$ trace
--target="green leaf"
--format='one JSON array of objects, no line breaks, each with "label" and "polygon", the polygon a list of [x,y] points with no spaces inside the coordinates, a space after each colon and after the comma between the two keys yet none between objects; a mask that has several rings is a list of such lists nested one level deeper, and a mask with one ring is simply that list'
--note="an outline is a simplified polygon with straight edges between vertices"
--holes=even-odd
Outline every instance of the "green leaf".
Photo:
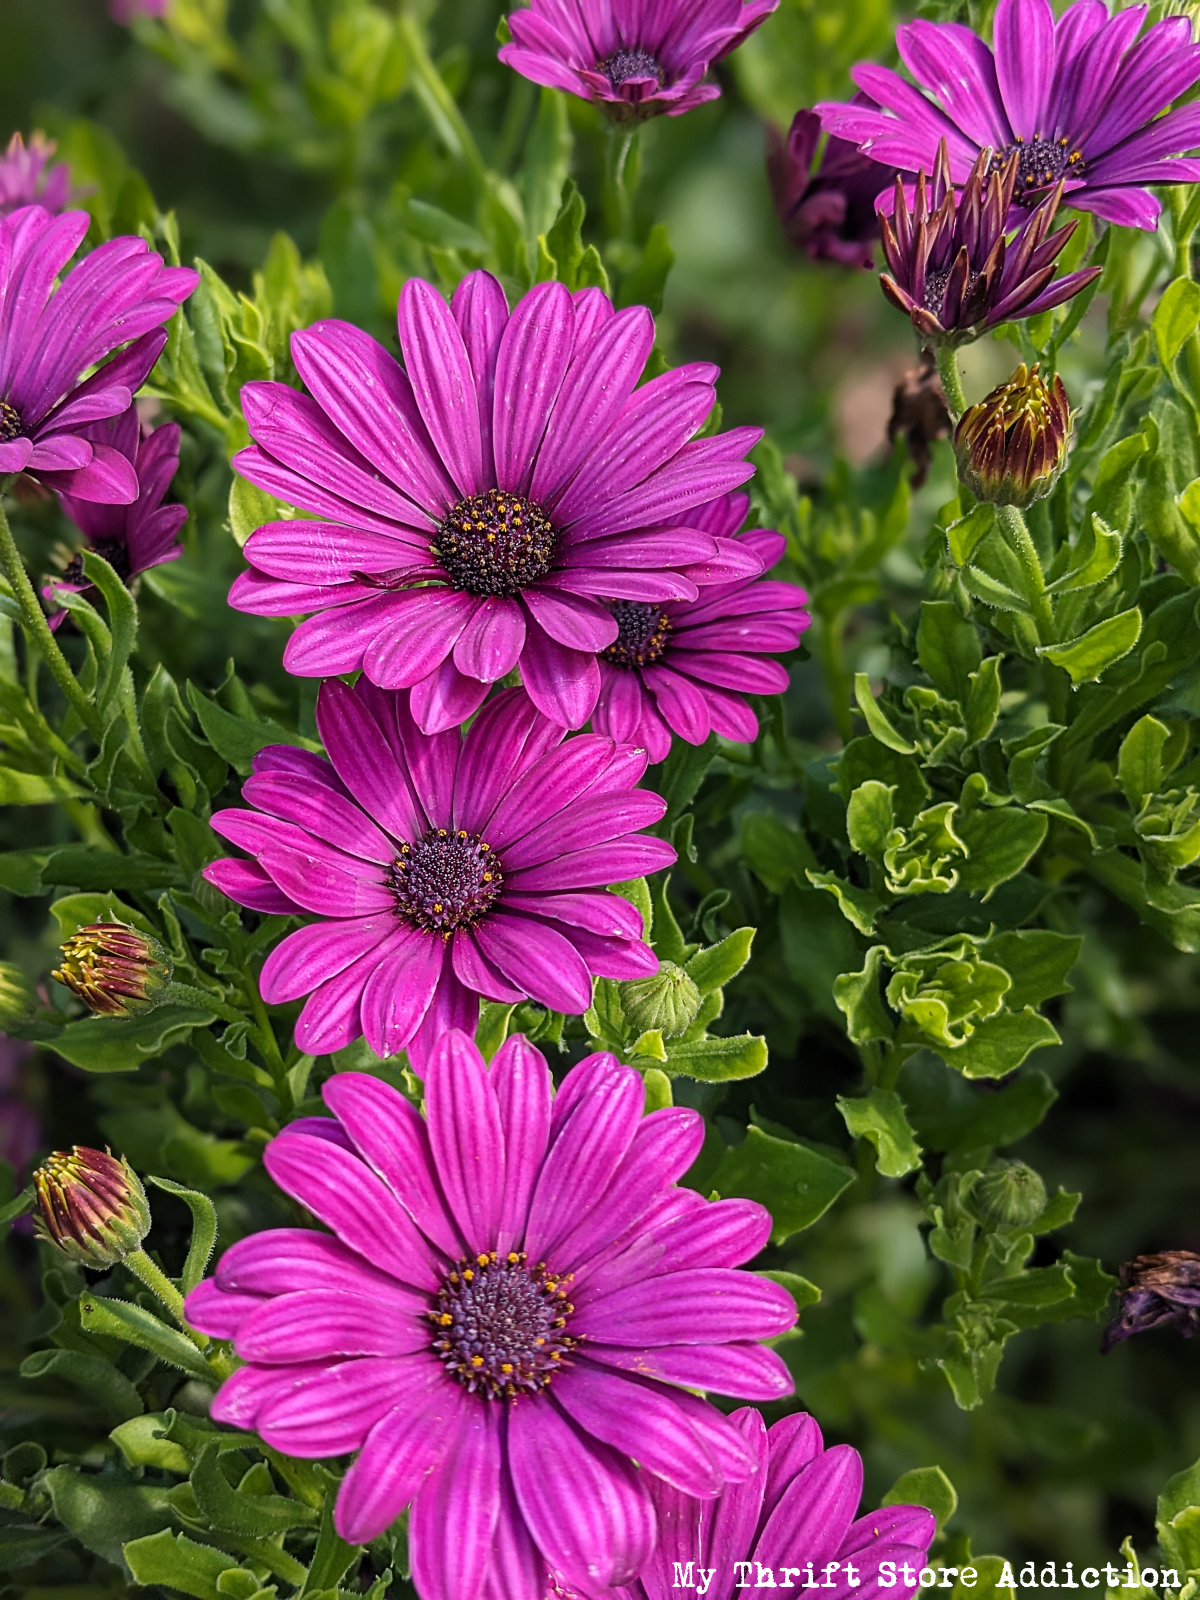
[{"label": "green leaf", "polygon": [[842,880],[832,873],[819,873],[810,870],[805,874],[814,888],[826,891],[834,896],[843,915],[858,932],[869,937],[872,933],[879,915],[886,909],[886,902],[869,891],[856,888]]},{"label": "green leaf", "polygon": [[94,550],[85,550],[82,555],[83,574],[102,594],[106,606],[110,636],[110,649],[103,673],[96,687],[96,701],[102,712],[112,704],[120,690],[122,677],[134,645],[137,629],[137,609],[131,593],[110,564]]},{"label": "green leaf", "polygon": [[314,1551],[304,1583],[296,1600],[311,1600],[322,1591],[335,1590],[340,1580],[361,1555],[361,1547],[349,1544],[337,1535],[333,1522],[334,1495],[327,1494],[322,1508],[320,1526]]},{"label": "green leaf", "polygon": [[946,530],[947,544],[951,559],[956,566],[965,567],[979,544],[995,527],[995,507],[990,503],[978,503],[963,517],[949,525]]},{"label": "green leaf", "polygon": [[869,780],[854,791],[850,797],[847,809],[847,830],[851,846],[856,851],[876,861],[882,860],[889,837],[895,825],[893,799],[894,787],[885,785],[875,780]]},{"label": "green leaf", "polygon": [[202,693],[192,682],[187,685],[188,699],[210,744],[242,777],[251,773],[253,757],[267,745],[281,744],[312,748],[311,741],[270,719],[238,715],[218,705]]},{"label": "green leaf", "polygon": [[1039,1125],[1059,1095],[1047,1075],[1039,1070],[1028,1070],[1006,1086],[985,1092],[964,1082],[949,1087],[959,1089],[962,1099],[939,1084],[936,1091],[917,1098],[914,1092],[914,1065],[910,1064],[901,1080],[911,1119],[924,1146],[939,1151],[1008,1146],[1023,1138]]},{"label": "green leaf", "polygon": [[214,1529],[243,1537],[267,1538],[295,1527],[313,1525],[319,1518],[314,1508],[300,1501],[272,1494],[243,1494],[231,1485],[219,1466],[219,1445],[215,1441],[203,1447],[193,1469],[190,1481],[201,1513]]},{"label": "green leaf", "polygon": [[1159,362],[1168,372],[1172,371],[1183,344],[1195,333],[1200,321],[1200,286],[1188,277],[1175,278],[1168,286],[1154,311],[1152,325]]},{"label": "green leaf", "polygon": [[1066,977],[1078,959],[1083,943],[1082,935],[1067,935],[1045,930],[1020,930],[999,934],[980,948],[980,955],[1004,968],[1014,981],[1005,998],[1006,1007],[1011,1011],[1020,1010],[1027,1006],[1038,1007],[1046,1000],[1071,990]]},{"label": "green leaf", "polygon": [[978,632],[974,624],[963,616],[951,601],[922,601],[917,638],[917,658],[923,670],[944,697],[965,704],[973,676],[981,666],[982,654]]},{"label": "green leaf", "polygon": [[122,1548],[126,1542],[163,1530],[173,1519],[165,1488],[131,1482],[124,1473],[87,1474],[64,1464],[44,1475],[42,1485],[49,1493],[56,1517],[84,1547],[119,1567],[122,1563]]},{"label": "green leaf", "polygon": [[31,1210],[35,1202],[35,1190],[31,1184],[0,1208],[0,1228],[7,1227],[15,1220]]},{"label": "green leaf", "polygon": [[183,1535],[164,1531],[131,1541],[124,1546],[124,1558],[136,1584],[145,1587],[161,1585],[201,1600],[226,1600],[217,1586],[219,1575],[239,1568],[238,1559],[210,1546],[201,1545]]},{"label": "green leaf", "polygon": [[1111,666],[1129,653],[1137,643],[1142,631],[1142,616],[1139,607],[1134,607],[1098,623],[1081,636],[1067,644],[1039,647],[1039,652],[1052,662],[1068,671],[1074,684],[1095,681]]},{"label": "green leaf", "polygon": [[1030,1008],[1017,1012],[1006,1011],[978,1023],[969,1039],[961,1046],[939,1052],[948,1063],[971,1079],[1003,1077],[1020,1065],[1036,1049],[1061,1042],[1058,1032],[1049,1021]]},{"label": "green leaf", "polygon": [[1018,874],[1039,848],[1046,835],[1048,824],[1046,816],[1011,807],[965,811],[960,807],[955,818],[956,831],[968,850],[967,860],[959,867],[959,888],[976,893],[990,891]]},{"label": "green leaf", "polygon": [[273,496],[255,486],[243,477],[235,475],[230,489],[228,511],[230,529],[239,547],[243,546],[252,533],[265,524],[280,517],[280,503]]},{"label": "green leaf", "polygon": [[752,927],[743,927],[733,932],[718,944],[699,951],[686,962],[685,969],[703,996],[729,983],[747,964],[756,930]]},{"label": "green leaf", "polygon": [[52,851],[41,869],[41,884],[50,887],[74,887],[82,891],[158,889],[183,886],[183,875],[174,863],[142,852],[122,853],[77,843]]},{"label": "green leaf", "polygon": [[980,743],[989,737],[996,725],[1000,714],[1002,687],[1000,670],[1002,659],[999,655],[986,657],[977,671],[971,674],[964,714],[965,726],[968,738],[973,743]]},{"label": "green leaf", "polygon": [[860,1045],[893,1038],[894,1029],[880,992],[881,968],[886,951],[883,946],[877,945],[868,950],[864,968],[860,972],[840,975],[835,982],[833,991],[836,1004],[846,1017],[848,1035],[853,1043]]},{"label": "green leaf", "polygon": [[1156,1524],[1161,1548],[1179,1572],[1184,1573],[1200,1569],[1200,1461],[1168,1479],[1157,1499]]},{"label": "green leaf", "polygon": [[51,804],[85,795],[87,791],[68,779],[58,776],[24,772],[0,766],[0,804],[21,806]]},{"label": "green leaf", "polygon": [[66,1382],[82,1390],[94,1399],[105,1422],[112,1426],[142,1413],[144,1407],[136,1388],[105,1359],[76,1350],[56,1349],[39,1351],[25,1358],[19,1369],[22,1377],[33,1380],[49,1379]]},{"label": "green leaf", "polygon": [[[1047,586],[1052,594],[1078,590],[1094,586],[1109,578],[1118,566],[1123,548],[1122,536],[1115,531],[1098,515],[1093,513],[1091,520],[1092,541],[1085,552],[1076,552],[1077,560],[1064,575]],[[1136,443],[1142,444],[1141,436],[1137,436]]]},{"label": "green leaf", "polygon": [[873,737],[886,747],[903,755],[913,755],[916,747],[902,736],[892,725],[872,694],[868,674],[855,673],[854,684],[855,699]]},{"label": "green leaf", "polygon": [[680,1040],[667,1040],[665,1069],[672,1076],[683,1075],[704,1081],[725,1081],[753,1077],[765,1070],[768,1062],[767,1044],[763,1037],[744,1034],[732,1037],[711,1037],[692,1041]]},{"label": "green leaf", "polygon": [[939,1533],[954,1514],[958,1503],[957,1493],[942,1468],[937,1466],[912,1469],[902,1474],[884,1496],[881,1503],[886,1506],[914,1504],[928,1508],[936,1518]]},{"label": "green leaf", "polygon": [[666,824],[674,820],[692,801],[718,749],[717,735],[710,734],[703,744],[695,746],[681,740],[675,740],[670,754],[659,769],[654,788],[667,802]]},{"label": "green leaf", "polygon": [[1118,755],[1118,781],[1129,805],[1135,812],[1140,810],[1148,797],[1156,793],[1163,787],[1164,773],[1163,756],[1171,731],[1155,717],[1146,714],[1136,722],[1122,742]]},{"label": "green leaf", "polygon": [[638,265],[622,279],[618,301],[620,306],[646,305],[656,317],[661,313],[667,277],[675,259],[665,226],[660,222],[653,225],[648,236]]},{"label": "green leaf", "polygon": [[545,243],[556,264],[558,280],[573,290],[579,287],[578,276],[584,253],[582,229],[586,213],[585,203],[573,179],[568,178],[562,188],[560,205],[557,217],[545,236]]},{"label": "green leaf", "polygon": [[142,1015],[130,1017],[91,1017],[67,1024],[51,1043],[51,1048],[75,1065],[92,1072],[123,1072],[136,1070],[142,1061],[163,1054],[170,1046],[186,1039],[195,1028],[210,1025],[215,1019],[215,1013],[195,1005],[165,1003]]},{"label": "green leaf", "polygon": [[187,1188],[163,1177],[148,1175],[146,1181],[159,1189],[184,1201],[192,1215],[192,1234],[181,1278],[181,1289],[185,1296],[201,1282],[212,1254],[217,1234],[217,1216],[215,1207],[208,1196],[196,1190]]},{"label": "green leaf", "polygon": [[194,1345],[183,1335],[140,1306],[127,1302],[85,1293],[79,1303],[80,1326],[86,1331],[119,1339],[149,1352],[162,1361],[206,1382],[212,1382],[213,1373]]},{"label": "green leaf", "polygon": [[790,882],[803,880],[806,869],[817,867],[816,857],[803,832],[788,826],[771,811],[752,811],[743,819],[741,833],[741,849],[748,866],[773,894],[779,894]]},{"label": "green leaf", "polygon": [[778,1244],[813,1224],[854,1180],[854,1171],[803,1145],[776,1138],[751,1125],[742,1144],[728,1150],[709,1180],[711,1188],[724,1197],[750,1198],[764,1205],[773,1215],[772,1241]]},{"label": "green leaf", "polygon": [[836,1103],[849,1131],[854,1138],[868,1138],[877,1151],[877,1168],[884,1176],[898,1178],[921,1167],[921,1151],[914,1138],[903,1103],[895,1090],[876,1087],[865,1097],[856,1099],[838,1098]]},{"label": "green leaf", "polygon": [[180,1445],[164,1435],[176,1417],[173,1410],[160,1414],[148,1414],[132,1418],[112,1430],[110,1437],[118,1446],[129,1465],[135,1467],[148,1466],[186,1476],[191,1471],[191,1463],[187,1454]]},{"label": "green leaf", "polygon": [[833,997],[833,983],[839,975],[854,968],[861,959],[858,941],[852,928],[831,896],[815,888],[790,885],[784,891],[779,910],[779,929],[783,957],[788,973],[802,996],[814,1011],[840,1025],[840,1015]]},{"label": "green leaf", "polygon": [[39,1561],[71,1537],[67,1531],[50,1526],[24,1525],[0,1525],[0,1570],[10,1570]]}]

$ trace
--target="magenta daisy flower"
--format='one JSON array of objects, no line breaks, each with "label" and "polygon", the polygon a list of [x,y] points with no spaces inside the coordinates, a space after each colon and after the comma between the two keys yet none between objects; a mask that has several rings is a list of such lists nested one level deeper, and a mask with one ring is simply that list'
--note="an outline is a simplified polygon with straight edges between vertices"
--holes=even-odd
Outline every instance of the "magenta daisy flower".
[{"label": "magenta daisy flower", "polygon": [[700,1588],[708,1572],[707,1600],[731,1600],[747,1588],[816,1588],[830,1600],[856,1600],[856,1592],[907,1594],[915,1590],[936,1530],[935,1518],[922,1506],[894,1505],[856,1518],[863,1478],[861,1457],[849,1446],[824,1447],[821,1431],[812,1416],[794,1413],[767,1429],[758,1410],[744,1408],[729,1416],[756,1461],[754,1474],[724,1490],[719,1499],[698,1499],[670,1484],[652,1480],[649,1488],[658,1516],[660,1538],[654,1556],[634,1585],[618,1590],[612,1600],[676,1600],[680,1590],[676,1572],[693,1567],[698,1575],[688,1587]]},{"label": "magenta daisy flower", "polygon": [[555,1097],[545,1060],[519,1033],[506,1041],[488,1069],[468,1036],[451,1031],[431,1056],[425,1077],[426,1117],[382,1080],[353,1072],[332,1076],[322,1093],[337,1119],[303,1119],[273,1140],[263,1158],[274,1181],[337,1236],[286,1228],[235,1243],[185,1307],[193,1327],[232,1342],[245,1364],[221,1388],[211,1410],[215,1421],[253,1430],[272,1447],[303,1458],[357,1454],[338,1491],[334,1526],[352,1544],[379,1536],[411,1502],[408,1536],[414,1583],[423,1600],[540,1600],[550,1584],[591,1593],[631,1581],[652,1553],[657,1530],[653,1498],[659,1480],[686,1494],[711,1497],[753,1471],[756,1460],[741,1431],[692,1390],[776,1400],[793,1387],[780,1357],[755,1342],[785,1333],[796,1320],[792,1296],[769,1279],[736,1269],[766,1246],[771,1218],[753,1201],[710,1201],[674,1185],[701,1151],[704,1121],[696,1111],[671,1107],[645,1116],[641,1075],[607,1055],[591,1055],[567,1074]]},{"label": "magenta daisy flower", "polygon": [[918,88],[887,68],[860,63],[851,75],[874,105],[826,104],[817,107],[826,130],[854,143],[873,158],[907,171],[933,170],[940,139],[947,140],[953,183],[963,184],[982,149],[992,149],[997,166],[1014,153],[1019,157],[1018,200],[1021,205],[1035,205],[1062,180],[1067,204],[1118,224],[1153,230],[1162,206],[1145,186],[1200,180],[1200,160],[1179,158],[1200,144],[1200,105],[1194,103],[1157,115],[1200,80],[1200,47],[1192,43],[1192,20],[1186,15],[1164,17],[1139,36],[1148,9],[1141,4],[1110,15],[1103,0],[1074,0],[1056,20],[1048,0],[1000,0],[993,25],[994,53],[965,25],[917,20],[897,28],[898,50]]},{"label": "magenta daisy flower", "polygon": [[[166,341],[161,328],[199,281],[192,269],[167,267],[140,237],[121,237],[104,242],[56,282],[82,241],[92,220],[85,211],[71,211],[55,218],[40,206],[27,206],[0,220],[0,475],[24,471],[51,488],[79,499],[121,505],[138,498],[138,477],[129,459],[111,445],[91,439],[85,425],[126,412]],[[82,382],[79,376],[121,346],[127,347]]]},{"label": "magenta daisy flower", "polygon": [[512,13],[508,19],[513,41],[500,49],[499,60],[537,84],[566,91],[597,104],[616,121],[638,121],[655,114],[679,115],[719,96],[720,90],[711,80],[710,67],[736,49],[778,6],[779,0],[613,0],[530,0],[530,7]]},{"label": "magenta daisy flower", "polygon": [[790,242],[812,260],[829,260],[846,267],[873,268],[873,245],[880,235],[875,200],[894,178],[894,171],[861,154],[854,144],[830,136],[814,170],[813,160],[821,134],[821,120],[813,110],[801,109],[795,115],[785,142],[774,125],[768,125],[768,175],[777,212]]},{"label": "magenta daisy flower", "polygon": [[[139,496],[131,505],[104,505],[61,493],[60,502],[65,512],[87,538],[90,548],[107,560],[126,583],[152,567],[177,559],[184,553],[177,536],[187,517],[186,506],[162,503],[178,467],[181,433],[178,424],[166,424],[143,435],[135,405],[117,417],[85,425],[79,432],[89,440],[111,446],[132,463],[139,485]],[[68,566],[64,575],[42,590],[46,599],[53,602],[57,590],[91,593],[82,575],[81,558],[77,555]],[[49,618],[52,629],[62,622],[67,613],[60,609]]]},{"label": "magenta daisy flower", "polygon": [[40,132],[33,133],[27,146],[18,131],[12,135],[4,155],[0,157],[0,215],[7,215],[16,209],[33,204],[39,205],[52,214],[61,213],[68,201],[70,186],[70,168],[65,164],[51,161],[57,145]]},{"label": "magenta daisy flower", "polygon": [[362,1035],[382,1057],[406,1048],[418,1065],[448,1027],[475,1028],[479,996],[503,1003],[531,998],[554,1010],[580,1015],[591,1004],[592,978],[635,979],[657,971],[657,959],[643,942],[640,912],[605,887],[671,865],[676,853],[666,842],[637,832],[662,818],[666,805],[657,795],[636,789],[647,755],[593,734],[569,740],[516,689],[494,696],[468,730],[424,736],[413,721],[408,695],[382,691],[361,678],[353,690],[334,680],[321,686],[316,720],[331,762],[287,746],[260,751],[242,797],[256,810],[224,809],[211,819],[217,832],[255,858],[213,862],[204,875],[238,903],[263,912],[316,914],[319,920],[287,936],[268,957],[259,979],[262,999],[275,1004],[309,996],[296,1025],[296,1042],[307,1054],[333,1052]]},{"label": "magenta daisy flower", "polygon": [[[758,720],[743,696],[748,692],[776,695],[788,687],[787,669],[764,655],[794,649],[812,619],[805,608],[806,592],[792,583],[751,578],[707,587],[696,602],[615,601],[611,606],[619,628],[617,641],[601,654],[601,690],[592,721],[595,730],[619,742],[644,746],[652,762],[666,759],[673,734],[698,745],[712,732],[746,743],[757,737]],[[696,524],[724,537],[734,534],[746,515],[748,496],[733,494],[715,502],[695,517]],[[762,529],[743,532],[736,542],[750,549],[766,571],[781,558],[786,542],[780,534]]]},{"label": "magenta daisy flower", "polygon": [[422,279],[408,280],[400,299],[399,331],[406,371],[374,339],[345,323],[327,320],[293,336],[292,355],[314,399],[278,382],[246,384],[241,397],[254,445],[234,458],[237,470],[255,485],[317,516],[269,523],[252,534],[245,549],[253,567],[231,589],[231,605],[262,614],[318,613],[294,631],[283,657],[289,672],[327,677],[360,669],[381,688],[412,688],[412,712],[426,733],[456,726],[476,711],[492,684],[518,667],[528,695],[547,716],[566,727],[582,727],[595,705],[600,679],[596,657],[618,634],[605,598],[656,601],[696,599],[699,585],[758,570],[747,552],[692,525],[695,508],[744,482],[754,470],[743,458],[762,433],[750,427],[694,439],[715,401],[715,366],[688,364],[636,387],[654,342],[654,319],[642,306],[617,312],[598,289],[572,294],[558,282],[535,286],[510,314],[500,283],[482,270],[463,279],[450,306]]}]

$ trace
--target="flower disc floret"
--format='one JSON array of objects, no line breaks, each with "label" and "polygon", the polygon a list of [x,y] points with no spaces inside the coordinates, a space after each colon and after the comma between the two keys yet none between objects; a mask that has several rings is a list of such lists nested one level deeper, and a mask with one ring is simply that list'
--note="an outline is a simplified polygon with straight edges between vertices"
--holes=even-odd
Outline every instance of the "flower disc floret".
[{"label": "flower disc floret", "polygon": [[283,662],[296,675],[326,677],[360,670],[380,688],[411,689],[414,716],[427,734],[459,726],[479,709],[491,685],[516,670],[538,709],[563,727],[581,727],[593,713],[600,686],[598,656],[618,635],[608,598],[663,603],[697,598],[703,586],[757,574],[751,553],[695,525],[694,511],[753,475],[745,455],[761,434],[750,428],[696,438],[714,403],[716,368],[698,362],[638,383],[654,343],[654,321],[644,306],[617,310],[597,288],[571,293],[560,283],[537,284],[511,311],[499,281],[479,270],[462,279],[449,306],[427,282],[410,278],[399,297],[399,335],[404,367],[366,333],[340,321],[322,321],[292,336],[293,356],[311,398],[282,383],[248,383],[240,392],[253,445],[235,458],[240,474],[278,499],[313,513],[259,527],[245,545],[253,569],[237,579],[229,596],[236,607],[263,615],[309,615],[289,639]]},{"label": "flower disc floret", "polygon": [[268,1447],[302,1459],[354,1454],[338,1491],[333,1523],[350,1544],[382,1535],[406,1507],[413,1584],[421,1600],[477,1600],[498,1595],[597,1594],[634,1580],[651,1556],[659,1530],[654,1486],[710,1502],[728,1486],[749,1481],[758,1463],[752,1440],[696,1391],[773,1402],[792,1389],[782,1358],[765,1344],[793,1327],[796,1304],[783,1286],[741,1267],[767,1246],[772,1221],[763,1207],[742,1198],[711,1201],[677,1185],[704,1145],[704,1120],[695,1110],[673,1106],[647,1114],[641,1073],[606,1054],[590,1055],[567,1073],[556,1091],[545,1061],[522,1034],[510,1036],[486,1065],[470,1036],[445,1030],[422,1067],[425,1115],[379,1076],[336,1072],[321,1090],[330,1115],[296,1120],[265,1148],[264,1167],[286,1194],[333,1232],[286,1228],[241,1239],[186,1301],[190,1326],[231,1342],[243,1365],[221,1386],[210,1411],[218,1425],[251,1429]]},{"label": "flower disc floret", "polygon": [[534,1394],[548,1386],[578,1343],[567,1330],[574,1309],[567,1290],[542,1262],[531,1268],[524,1252],[510,1251],[501,1256],[493,1250],[460,1260],[446,1276],[429,1316],[434,1328],[432,1346],[438,1358],[469,1394],[478,1392],[490,1398],[514,1399],[520,1394]]},{"label": "flower disc floret", "polygon": [[363,1036],[379,1056],[405,1049],[418,1069],[446,1027],[475,1027],[480,997],[506,1005],[530,998],[552,1010],[579,1015],[591,1004],[593,978],[636,979],[658,970],[636,907],[606,887],[660,869],[676,859],[669,843],[638,831],[662,819],[664,800],[637,787],[647,756],[594,733],[569,739],[516,688],[495,695],[466,730],[425,736],[416,725],[408,694],[383,691],[361,678],[352,690],[338,681],[324,684],[317,699],[317,724],[331,760],[285,746],[259,751],[240,807],[215,814],[213,828],[251,858],[213,862],[204,875],[233,899],[255,911],[313,918],[277,944],[261,970],[260,991],[268,1004],[308,997],[296,1025],[296,1042],[306,1053],[325,1054]]},{"label": "flower disc floret", "polygon": [[1148,8],[1139,4],[1109,13],[1100,0],[1074,0],[1056,16],[1048,0],[998,0],[991,49],[964,25],[917,20],[897,28],[897,48],[913,82],[882,66],[861,62],[851,74],[860,91],[855,103],[818,105],[825,131],[851,142],[874,160],[911,172],[932,170],[940,141],[948,142],[952,183],[963,186],[981,152],[991,147],[997,168],[1015,157],[1018,175],[1013,194],[1014,222],[1061,184],[1065,204],[1121,225],[1154,230],[1161,207],[1151,186],[1200,181],[1200,160],[1186,154],[1200,144],[1200,106],[1194,101],[1165,110],[1200,81],[1200,57],[1190,14],[1164,16],[1142,31]]},{"label": "flower disc floret", "polygon": [[639,667],[656,661],[664,654],[672,624],[668,613],[655,604],[636,601],[616,601],[611,608],[618,625],[617,640],[602,652],[603,660],[617,666]]}]

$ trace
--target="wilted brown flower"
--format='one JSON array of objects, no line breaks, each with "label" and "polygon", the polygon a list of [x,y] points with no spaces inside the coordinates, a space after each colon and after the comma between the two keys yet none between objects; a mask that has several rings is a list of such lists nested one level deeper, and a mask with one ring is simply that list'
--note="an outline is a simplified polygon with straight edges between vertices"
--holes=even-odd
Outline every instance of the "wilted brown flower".
[{"label": "wilted brown flower", "polygon": [[888,423],[887,436],[890,443],[903,437],[914,465],[912,488],[919,489],[927,481],[932,459],[932,443],[950,437],[951,421],[942,385],[933,356],[928,351],[922,365],[908,373],[894,389],[892,413]]},{"label": "wilted brown flower", "polygon": [[1184,1249],[1140,1256],[1121,1265],[1118,1272],[1120,1287],[1118,1315],[1104,1329],[1101,1348],[1105,1353],[1127,1338],[1156,1327],[1173,1327],[1186,1339],[1200,1332],[1200,1254]]}]

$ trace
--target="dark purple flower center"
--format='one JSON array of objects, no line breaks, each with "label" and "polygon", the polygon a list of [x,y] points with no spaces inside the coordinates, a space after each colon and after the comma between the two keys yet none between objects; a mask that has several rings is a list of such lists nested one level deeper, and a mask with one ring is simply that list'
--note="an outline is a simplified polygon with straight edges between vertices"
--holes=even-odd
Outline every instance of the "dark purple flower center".
[{"label": "dark purple flower center", "polygon": [[540,507],[526,498],[497,488],[459,502],[440,523],[431,551],[456,587],[474,595],[515,595],[545,576],[551,567],[557,545],[557,532]]},{"label": "dark purple flower center", "polygon": [[460,1261],[446,1277],[429,1316],[434,1325],[433,1349],[450,1373],[470,1392],[481,1392],[489,1398],[515,1398],[519,1393],[534,1394],[548,1385],[578,1341],[565,1331],[574,1308],[562,1281],[555,1278],[543,1261],[531,1268],[524,1253],[512,1252],[501,1258],[493,1251]]},{"label": "dark purple flower center", "polygon": [[613,89],[618,90],[626,81],[652,79],[656,87],[661,87],[665,71],[655,56],[647,51],[635,48],[622,48],[614,52],[599,63],[599,68],[607,77]]},{"label": "dark purple flower center", "polygon": [[667,614],[658,604],[625,600],[610,603],[610,608],[618,626],[618,638],[602,652],[602,657],[611,664],[631,668],[641,667],[658,660],[665,652],[672,625]]},{"label": "dark purple flower center", "polygon": [[[131,560],[126,542],[121,539],[107,541],[96,541],[89,547],[93,552],[99,555],[111,565],[118,576],[123,582],[127,582],[131,574]],[[82,561],[84,552],[80,551],[73,556],[65,569],[64,578],[69,582],[76,583],[84,581]]]},{"label": "dark purple flower center", "polygon": [[14,407],[6,401],[0,401],[0,443],[7,442],[21,435],[23,428],[20,416]]},{"label": "dark purple flower center", "polygon": [[[940,318],[942,314],[945,293],[951,274],[949,270],[927,272],[923,303],[926,310]],[[964,295],[964,301],[978,280],[979,274],[976,270],[968,274],[967,286]]]},{"label": "dark purple flower center", "polygon": [[463,830],[432,829],[414,843],[401,845],[400,854],[389,869],[387,880],[402,915],[419,928],[448,936],[458,929],[470,926],[489,909],[504,885],[499,861],[487,843]]},{"label": "dark purple flower center", "polygon": [[1084,168],[1082,151],[1072,147],[1068,138],[1046,139],[1039,134],[1028,140],[1020,137],[995,155],[989,171],[1000,171],[1014,154],[1018,156],[1017,179],[1013,198],[1017,204],[1032,206],[1040,200],[1042,191],[1051,187],[1065,177],[1082,178]]}]

